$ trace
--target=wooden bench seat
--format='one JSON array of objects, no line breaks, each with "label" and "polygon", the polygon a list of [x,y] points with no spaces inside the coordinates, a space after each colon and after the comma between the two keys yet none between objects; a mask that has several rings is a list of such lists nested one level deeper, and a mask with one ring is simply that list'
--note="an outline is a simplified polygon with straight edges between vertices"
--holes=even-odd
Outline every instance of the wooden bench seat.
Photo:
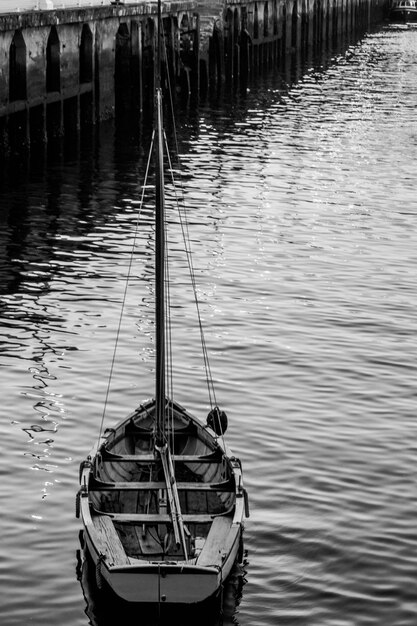
[{"label": "wooden bench seat", "polygon": [[[125,429],[125,434],[132,437],[138,437],[142,439],[147,438],[151,440],[155,437],[155,433],[153,429],[143,428],[134,424],[128,424]],[[177,438],[183,436],[191,437],[195,437],[197,430],[195,426],[191,425],[184,425],[184,428],[177,427],[173,430],[169,428],[165,431],[166,437],[175,437]]]},{"label": "wooden bench seat", "polygon": [[229,515],[215,517],[202,550],[197,560],[197,566],[219,566],[223,563],[223,558],[231,548],[234,540],[234,533],[230,533],[232,525],[232,517]]},{"label": "wooden bench seat", "polygon": [[[166,489],[166,483],[157,481],[123,482],[105,482],[92,477],[89,482],[89,491],[149,491],[153,490]],[[219,483],[185,482],[177,482],[176,484],[178,491],[184,490],[191,491],[219,491],[234,492],[235,488],[233,479]]]},{"label": "wooden bench seat", "polygon": [[[130,523],[151,524],[167,524],[171,522],[171,518],[169,514],[145,514],[123,513],[110,513],[106,514],[101,511],[99,517],[107,517],[114,522]],[[211,523],[215,517],[216,514],[184,514],[182,517],[184,523]]]},{"label": "wooden bench seat", "polygon": [[[157,455],[151,454],[125,454],[121,455],[113,453],[104,449],[101,452],[101,460],[104,462],[132,462],[140,464],[147,464],[161,461]],[[221,461],[223,456],[221,452],[215,451],[206,455],[172,455],[173,462],[194,463],[198,464],[201,463],[217,463]]]},{"label": "wooden bench seat", "polygon": [[129,563],[129,559],[123,547],[122,543],[114,526],[112,519],[106,515],[95,515],[93,519],[94,526],[99,538],[99,548],[104,555],[106,555],[106,562],[110,565],[124,565]]}]

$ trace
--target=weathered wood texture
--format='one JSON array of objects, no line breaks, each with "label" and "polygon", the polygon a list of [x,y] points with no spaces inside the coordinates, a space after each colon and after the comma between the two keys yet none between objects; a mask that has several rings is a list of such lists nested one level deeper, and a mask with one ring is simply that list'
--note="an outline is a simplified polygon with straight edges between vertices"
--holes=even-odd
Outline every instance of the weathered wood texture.
[{"label": "weathered wood texture", "polygon": [[94,524],[98,538],[98,547],[107,558],[106,560],[109,564],[118,565],[124,565],[129,563],[129,559],[124,549],[121,541],[118,535],[113,522],[109,516],[103,515],[93,517]]},{"label": "weathered wood texture", "polygon": [[224,557],[228,555],[235,539],[235,534],[231,532],[232,526],[232,518],[227,516],[215,518],[212,525],[202,550],[198,558],[197,564],[200,566],[221,566]]}]

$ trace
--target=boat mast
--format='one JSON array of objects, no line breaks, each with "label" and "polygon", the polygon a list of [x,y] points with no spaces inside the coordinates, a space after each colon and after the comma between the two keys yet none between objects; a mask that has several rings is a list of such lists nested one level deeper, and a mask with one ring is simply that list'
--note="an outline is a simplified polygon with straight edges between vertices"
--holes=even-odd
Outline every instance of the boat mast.
[{"label": "boat mast", "polygon": [[158,0],[157,43],[157,50],[155,84],[156,89],[155,104],[155,133],[156,137],[155,148],[156,182],[155,233],[155,298],[156,348],[156,388],[155,393],[156,409],[156,438],[158,446],[163,444],[165,437],[165,354],[166,350],[165,341],[165,217],[163,155],[163,122],[161,76],[162,44],[162,33],[161,0]]},{"label": "boat mast", "polygon": [[161,0],[158,0],[158,33],[156,75],[156,96],[155,143],[156,183],[155,254],[156,339],[156,450],[158,450],[163,468],[169,503],[170,513],[176,545],[182,546],[186,562],[188,559],[187,543],[172,459],[165,435],[165,355],[166,351],[165,326],[165,220],[163,152],[164,141],[161,78],[162,44],[163,30],[161,12]]}]

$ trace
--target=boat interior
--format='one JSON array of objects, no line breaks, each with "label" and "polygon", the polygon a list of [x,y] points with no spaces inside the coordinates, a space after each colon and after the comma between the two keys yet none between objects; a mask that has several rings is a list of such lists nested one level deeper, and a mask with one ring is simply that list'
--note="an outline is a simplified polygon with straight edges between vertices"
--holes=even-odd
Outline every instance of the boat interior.
[{"label": "boat interior", "polygon": [[155,440],[153,407],[146,406],[139,409],[115,430],[111,430],[95,458],[88,487],[93,521],[99,531],[109,534],[110,520],[128,558],[163,561],[200,560],[210,530],[219,534],[221,527],[226,534],[232,523],[235,500],[235,483],[232,465],[219,446],[214,447],[213,440],[199,424],[180,407],[174,407],[166,435],[170,448],[186,541],[186,554],[182,544],[175,539],[171,517],[169,496],[162,461],[155,449]]}]

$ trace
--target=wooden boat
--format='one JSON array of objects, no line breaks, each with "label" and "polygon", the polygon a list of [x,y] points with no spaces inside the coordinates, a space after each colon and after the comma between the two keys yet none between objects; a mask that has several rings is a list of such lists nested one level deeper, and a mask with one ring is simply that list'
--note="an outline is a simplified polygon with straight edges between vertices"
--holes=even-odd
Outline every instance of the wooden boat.
[{"label": "wooden boat", "polygon": [[[77,512],[83,522],[86,547],[95,565],[98,585],[108,584],[118,597],[131,602],[165,603],[197,603],[218,593],[229,574],[241,548],[243,519],[248,513],[247,495],[243,485],[241,463],[231,452],[224,441],[227,419],[224,412],[218,407],[211,377],[207,380],[210,400],[207,421],[203,424],[165,392],[170,386],[169,374],[171,363],[167,333],[168,299],[167,290],[164,183],[164,144],[162,94],[159,71],[156,82],[155,123],[152,153],[155,160],[155,323],[156,363],[155,398],[142,404],[120,423],[101,434],[91,453],[80,466],[80,489],[77,496]],[[158,32],[161,33],[161,7],[159,2]],[[159,36],[157,50],[161,60],[161,40]],[[203,340],[204,363],[208,363]]]},{"label": "wooden boat", "polygon": [[417,21],[417,4],[416,0],[395,0],[391,8],[390,13],[390,20],[398,22],[404,22],[404,23]]}]

